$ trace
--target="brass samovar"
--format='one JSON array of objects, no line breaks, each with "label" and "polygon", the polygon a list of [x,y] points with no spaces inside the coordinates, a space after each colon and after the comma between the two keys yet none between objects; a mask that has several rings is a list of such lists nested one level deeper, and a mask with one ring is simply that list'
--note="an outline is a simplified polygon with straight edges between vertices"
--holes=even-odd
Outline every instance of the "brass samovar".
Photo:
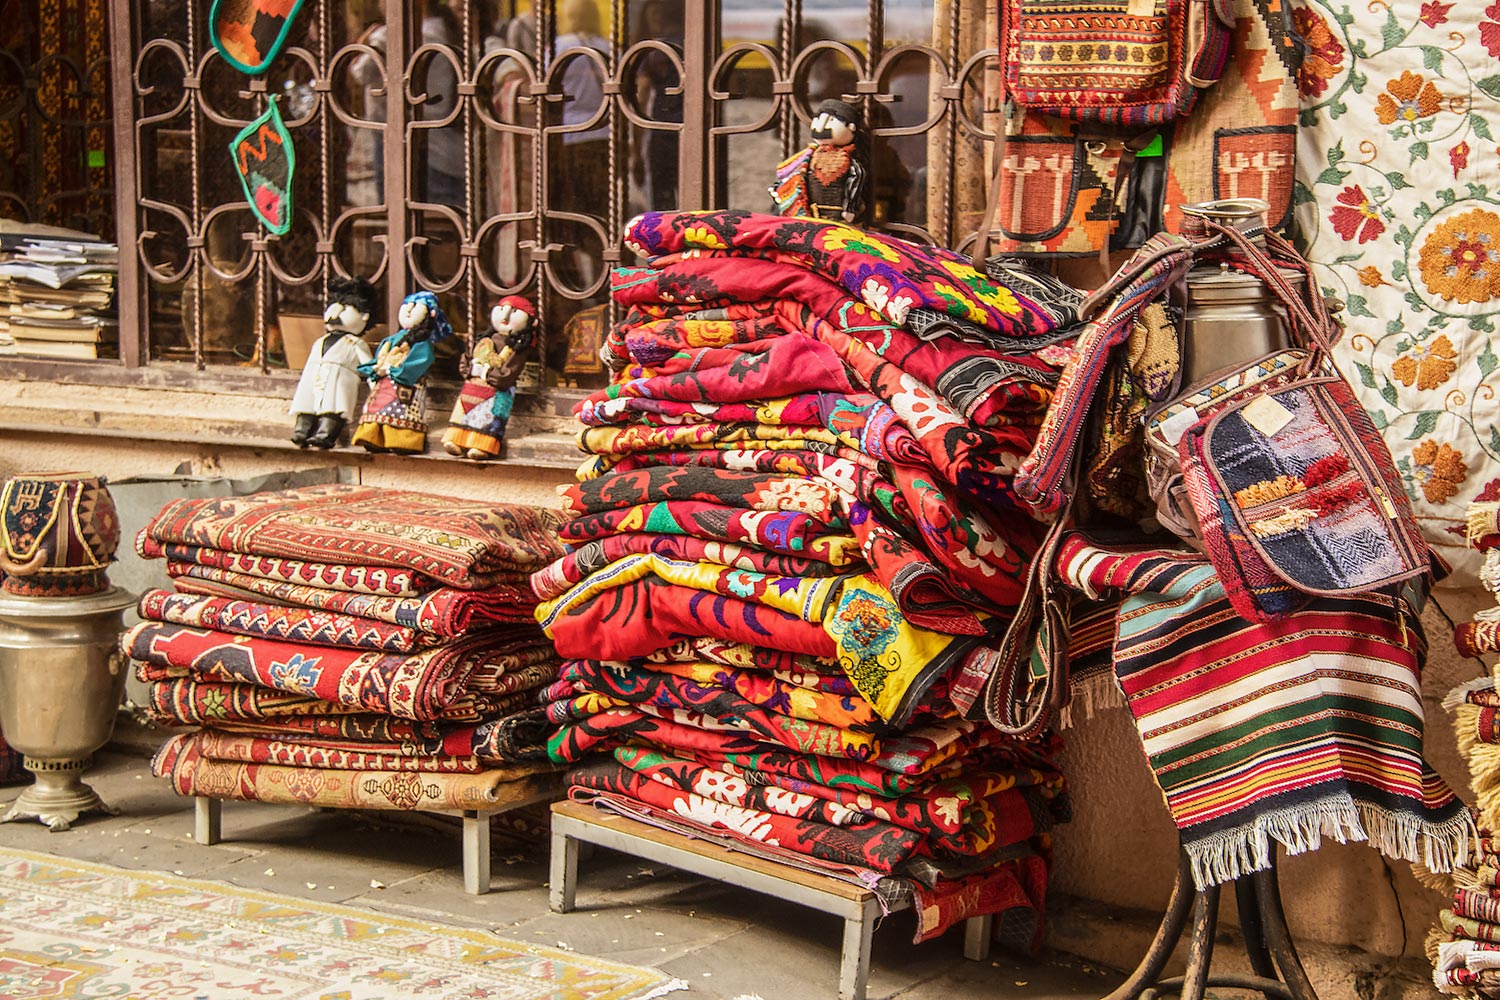
[{"label": "brass samovar", "polygon": [[115,508],[102,478],[75,474],[15,476],[0,488],[0,692],[0,729],[7,743],[23,754],[23,765],[36,779],[0,818],[0,822],[36,817],[55,831],[66,829],[88,811],[112,812],[81,778],[95,751],[109,741],[126,679],[126,661],[116,648],[124,610],[136,602],[132,595],[108,583],[106,571],[120,539]]}]

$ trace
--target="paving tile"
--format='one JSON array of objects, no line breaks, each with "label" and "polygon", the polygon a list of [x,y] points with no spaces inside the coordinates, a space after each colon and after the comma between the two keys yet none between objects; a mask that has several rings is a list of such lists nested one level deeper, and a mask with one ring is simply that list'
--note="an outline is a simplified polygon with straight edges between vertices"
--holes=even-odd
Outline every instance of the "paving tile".
[{"label": "paving tile", "polygon": [[[67,857],[234,882],[296,898],[338,901],[431,922],[490,930],[501,937],[661,968],[689,984],[688,999],[819,1000],[836,996],[842,927],[839,918],[602,848],[581,860],[576,912],[556,915],[548,911],[548,843],[495,836],[491,893],[470,897],[461,886],[461,827],[455,818],[378,813],[350,813],[254,803],[224,803],[222,843],[205,847],[192,842],[193,805],[150,776],[144,759],[105,753],[89,780],[123,814],[90,818],[70,832],[53,834],[35,822],[0,827],[0,843]],[[1059,961],[974,963],[963,960],[961,930],[920,946],[911,943],[912,915],[898,912],[876,930],[869,992],[872,1000],[986,1000],[997,995],[1033,1000],[1103,996],[1117,981]],[[19,788],[0,789],[0,803],[16,797]]]}]

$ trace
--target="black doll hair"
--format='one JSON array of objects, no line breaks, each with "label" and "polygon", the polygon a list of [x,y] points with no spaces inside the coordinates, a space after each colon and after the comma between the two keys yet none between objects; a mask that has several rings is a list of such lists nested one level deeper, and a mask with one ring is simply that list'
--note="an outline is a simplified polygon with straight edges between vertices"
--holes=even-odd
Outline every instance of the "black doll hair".
[{"label": "black doll hair", "polygon": [[372,283],[361,277],[348,278],[334,277],[329,282],[330,297],[332,302],[354,306],[356,310],[369,316],[372,324],[376,321],[378,298],[376,290]]}]

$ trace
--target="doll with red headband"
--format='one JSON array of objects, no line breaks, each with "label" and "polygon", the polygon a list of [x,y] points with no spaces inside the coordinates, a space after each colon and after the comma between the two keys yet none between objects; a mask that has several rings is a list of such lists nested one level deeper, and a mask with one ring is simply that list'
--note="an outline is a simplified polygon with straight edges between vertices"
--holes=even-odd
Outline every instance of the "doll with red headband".
[{"label": "doll with red headband", "polygon": [[499,454],[514,400],[515,384],[535,338],[534,322],[535,306],[522,296],[509,296],[499,300],[491,309],[490,320],[493,332],[475,342],[460,364],[466,379],[450,417],[450,425],[443,437],[443,447],[451,455],[478,460],[493,458]]}]

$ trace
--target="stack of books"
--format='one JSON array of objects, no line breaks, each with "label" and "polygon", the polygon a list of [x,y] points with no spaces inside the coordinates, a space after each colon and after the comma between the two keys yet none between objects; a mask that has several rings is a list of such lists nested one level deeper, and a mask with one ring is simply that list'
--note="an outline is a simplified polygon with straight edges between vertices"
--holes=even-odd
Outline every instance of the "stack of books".
[{"label": "stack of books", "polygon": [[118,355],[118,326],[112,311],[119,250],[115,244],[84,238],[32,235],[23,230],[0,235],[0,353],[67,359],[88,359]]}]

